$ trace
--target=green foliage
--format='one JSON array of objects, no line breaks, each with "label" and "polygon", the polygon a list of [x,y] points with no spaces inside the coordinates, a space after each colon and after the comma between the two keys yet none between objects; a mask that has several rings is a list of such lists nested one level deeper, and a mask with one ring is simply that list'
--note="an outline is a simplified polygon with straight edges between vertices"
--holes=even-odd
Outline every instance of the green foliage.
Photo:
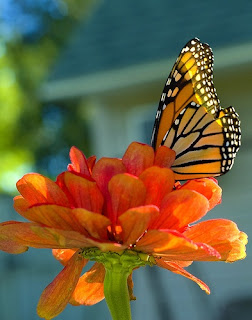
[{"label": "green foliage", "polygon": [[[67,14],[59,19],[54,18],[43,11],[35,14],[40,14],[48,29],[37,39],[30,41],[17,32],[9,38],[6,38],[0,34],[0,150],[1,158],[0,175],[0,189],[4,192],[13,192],[15,189],[15,183],[23,174],[33,170],[42,170],[47,171],[45,164],[48,154],[55,152],[55,156],[66,149],[71,140],[71,132],[69,140],[66,130],[61,129],[54,137],[55,129],[48,130],[48,125],[45,125],[43,117],[44,107],[38,96],[38,91],[41,84],[47,77],[60,52],[60,50],[70,36],[71,32],[80,19],[84,19],[87,12],[89,12],[92,1],[73,0],[65,0],[64,2],[67,8]],[[62,116],[62,127],[69,127],[69,121],[64,116],[68,116],[69,111],[67,112],[61,110]],[[75,112],[72,111],[73,115],[72,119],[77,117],[78,107]],[[77,140],[75,144],[79,144]]]}]

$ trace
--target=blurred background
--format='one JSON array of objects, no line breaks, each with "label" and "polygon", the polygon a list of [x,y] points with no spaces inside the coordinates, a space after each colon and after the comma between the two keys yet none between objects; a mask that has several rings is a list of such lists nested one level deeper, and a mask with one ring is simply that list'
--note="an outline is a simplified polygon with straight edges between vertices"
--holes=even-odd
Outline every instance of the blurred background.
[{"label": "blurred background", "polygon": [[[234,220],[242,230],[251,236],[252,146],[252,110],[251,106],[252,64],[252,2],[248,0],[212,1],[123,0],[84,0],[0,0],[0,176],[0,221],[21,219],[12,207],[12,197],[16,194],[15,183],[24,174],[32,171],[39,172],[54,179],[67,165],[69,148],[74,145],[83,150],[86,155],[109,156],[121,156],[130,141],[149,142],[157,106],[165,81],[178,54],[187,41],[196,36],[213,48],[215,59],[214,80],[223,108],[233,104],[240,116],[242,127],[242,145],[231,172],[218,179],[223,191],[223,203],[210,212],[206,218],[221,217]],[[133,319],[198,320],[251,319],[252,302],[251,248],[248,244],[248,258],[232,265],[223,263],[195,263],[187,269],[208,284],[212,293],[208,297],[195,283],[167,271],[146,267],[134,272],[136,302],[132,302]],[[14,256],[0,252],[0,320],[37,319],[36,305],[42,291],[62,268],[52,257],[49,250],[30,250],[26,254]],[[111,319],[104,301],[92,307],[69,307],[56,319]]]}]

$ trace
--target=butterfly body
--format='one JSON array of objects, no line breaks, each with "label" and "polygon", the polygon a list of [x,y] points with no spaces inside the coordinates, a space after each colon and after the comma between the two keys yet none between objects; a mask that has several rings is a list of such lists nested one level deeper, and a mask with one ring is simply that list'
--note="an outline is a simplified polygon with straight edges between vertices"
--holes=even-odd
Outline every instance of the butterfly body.
[{"label": "butterfly body", "polygon": [[179,55],[165,84],[163,92],[160,99],[152,135],[152,144],[155,149],[161,145],[164,145],[172,149],[176,152],[176,158],[172,168],[175,174],[177,180],[184,180],[203,177],[216,176],[223,174],[231,169],[235,157],[240,145],[240,122],[237,114],[232,107],[222,109],[213,84],[213,56],[211,48],[206,44],[202,43],[196,38],[188,42]]}]

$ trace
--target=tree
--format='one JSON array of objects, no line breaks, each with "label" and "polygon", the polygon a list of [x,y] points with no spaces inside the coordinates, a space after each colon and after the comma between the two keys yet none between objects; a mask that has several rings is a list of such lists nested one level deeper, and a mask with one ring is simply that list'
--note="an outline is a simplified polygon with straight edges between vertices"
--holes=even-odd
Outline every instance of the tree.
[{"label": "tree", "polygon": [[[71,108],[71,116],[67,116],[70,110],[64,106],[50,105],[43,105],[38,96],[38,88],[48,75],[50,68],[57,58],[63,45],[70,35],[73,28],[80,19],[84,19],[93,1],[71,0],[24,0],[20,1],[12,0],[6,0],[0,3],[0,19],[1,23],[0,46],[0,108],[1,112],[0,133],[0,149],[1,155],[0,178],[0,190],[7,192],[15,191],[15,182],[25,173],[32,170],[37,170],[44,173],[51,174],[55,162],[57,167],[65,166],[68,146],[73,144],[72,129],[78,127],[79,118],[77,109]],[[79,143],[77,134],[75,144]],[[75,126],[70,126],[72,121]],[[82,124],[83,130],[86,126]]]}]

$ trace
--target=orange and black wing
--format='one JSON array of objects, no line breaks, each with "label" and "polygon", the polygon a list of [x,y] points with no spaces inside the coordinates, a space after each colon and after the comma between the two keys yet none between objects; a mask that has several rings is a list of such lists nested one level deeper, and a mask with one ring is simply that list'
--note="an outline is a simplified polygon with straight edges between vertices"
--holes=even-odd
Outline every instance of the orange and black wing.
[{"label": "orange and black wing", "polygon": [[231,169],[236,154],[240,145],[240,122],[237,114],[232,107],[222,109],[213,84],[213,56],[211,48],[206,44],[202,43],[196,38],[188,42],[182,50],[167,80],[160,100],[152,135],[152,144],[154,148],[164,145],[172,149],[176,152],[176,158],[172,168],[174,170],[177,180],[184,180],[202,177],[215,176],[221,175]]}]

